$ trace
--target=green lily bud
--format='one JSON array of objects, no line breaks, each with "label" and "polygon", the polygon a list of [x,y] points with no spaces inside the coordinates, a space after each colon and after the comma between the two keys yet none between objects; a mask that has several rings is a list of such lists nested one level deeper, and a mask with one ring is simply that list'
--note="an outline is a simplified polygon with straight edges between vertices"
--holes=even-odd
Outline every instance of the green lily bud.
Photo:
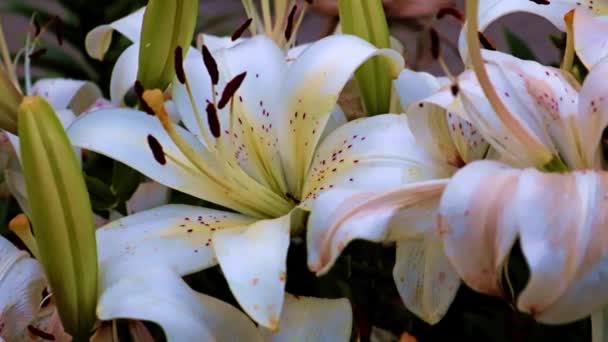
[{"label": "green lily bud", "polygon": [[139,55],[138,79],[146,89],[158,88],[163,89],[170,83],[175,75],[174,64],[174,52],[177,46],[181,46],[186,52],[192,41],[198,13],[198,0],[150,0],[146,8],[144,15],[141,36]]},{"label": "green lily bud", "polygon": [[21,103],[23,96],[11,81],[5,71],[0,68],[0,128],[17,135],[17,121],[19,104]]},{"label": "green lily bud", "polygon": [[[389,29],[381,0],[339,0],[339,15],[343,33],[355,35],[369,42],[379,48],[390,48],[390,42]],[[392,86],[388,63],[381,57],[374,57],[361,66],[355,74],[367,113],[371,115],[389,113],[390,107]]]},{"label": "green lily bud", "polygon": [[87,341],[96,320],[95,312],[98,294],[98,270],[94,218],[82,174],[72,146],[53,108],[42,97],[34,96],[24,98],[19,108],[19,124],[20,148],[24,177],[31,211],[33,227],[40,262],[43,266],[64,328],[77,341]]}]

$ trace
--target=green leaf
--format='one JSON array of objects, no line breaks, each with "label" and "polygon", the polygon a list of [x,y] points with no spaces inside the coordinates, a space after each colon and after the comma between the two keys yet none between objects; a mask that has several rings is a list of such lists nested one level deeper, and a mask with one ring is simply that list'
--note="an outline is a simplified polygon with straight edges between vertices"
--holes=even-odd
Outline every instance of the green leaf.
[{"label": "green leaf", "polygon": [[118,205],[118,201],[111,188],[105,183],[99,179],[85,174],[85,180],[92,206],[95,211],[105,211],[113,209]]},{"label": "green leaf", "polygon": [[140,182],[141,178],[140,173],[133,169],[115,160],[112,173],[112,184],[111,189],[116,198],[121,202],[124,202],[130,199],[133,194],[136,190]]},{"label": "green leaf", "polygon": [[507,28],[505,28],[504,33],[507,44],[512,55],[518,58],[525,60],[538,61],[538,59],[534,53],[529,47],[525,41]]}]

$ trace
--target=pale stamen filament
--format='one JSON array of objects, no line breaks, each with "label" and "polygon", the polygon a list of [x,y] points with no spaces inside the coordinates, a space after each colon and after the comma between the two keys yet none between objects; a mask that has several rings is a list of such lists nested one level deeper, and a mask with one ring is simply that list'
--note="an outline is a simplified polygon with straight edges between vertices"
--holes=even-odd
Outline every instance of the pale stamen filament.
[{"label": "pale stamen filament", "polygon": [[306,14],[309,7],[308,3],[304,2],[298,18],[296,23],[294,24],[292,34],[290,40],[286,43],[286,47],[288,50],[291,46],[295,45],[296,41],[297,35],[302,24],[304,18]]},{"label": "pale stamen filament", "polygon": [[272,37],[272,28],[270,4],[269,3],[270,0],[261,0],[262,11],[264,28],[265,31],[268,36]]},{"label": "pale stamen filament", "polygon": [[[185,79],[184,85],[194,114],[200,131],[203,139],[205,143],[212,152],[215,148],[215,144],[209,135],[206,129],[196,103],[187,77],[184,72],[184,81]],[[215,94],[215,90],[213,89],[213,93]],[[214,99],[214,105],[215,103],[215,97]]]},{"label": "pale stamen filament", "polygon": [[282,33],[288,8],[293,5],[293,0],[290,0],[288,6],[288,1],[284,0],[274,0],[274,11],[276,18],[274,25],[273,32],[273,37],[280,38]]},{"label": "pale stamen filament", "polygon": [[[174,124],[169,120],[162,98],[162,93],[158,90],[149,90],[144,92],[144,99],[153,110],[171,139],[188,160],[202,172],[207,177],[212,181],[225,189],[227,194],[234,200],[243,205],[247,205],[244,203],[255,203],[257,210],[269,215],[281,215],[285,212],[282,198],[270,191],[263,191],[266,189],[261,186],[254,189],[245,186],[245,191],[241,191],[235,190],[233,181],[237,181],[240,177],[234,173],[234,169],[228,168],[223,168],[230,173],[222,175],[218,175],[209,168],[206,161],[201,157],[179,133],[176,129]],[[222,159],[219,159],[217,153],[215,153],[216,161],[226,162]]]},{"label": "pale stamen filament", "polygon": [[256,35],[258,29],[258,25],[264,25],[260,23],[260,17],[258,12],[252,0],[242,0],[242,3],[246,13],[249,18],[252,18],[252,21],[249,27],[250,32],[252,36]]},{"label": "pale stamen filament", "polygon": [[[264,217],[265,215],[264,213],[251,206],[246,203],[242,202],[240,196],[233,196],[237,193],[231,191],[227,193],[229,197],[240,205],[248,210],[255,215],[260,217]],[[195,170],[191,166],[184,163],[180,160],[170,154],[165,152],[165,155],[167,159],[184,169],[191,170],[191,172],[195,173],[200,170],[197,166]]]},{"label": "pale stamen filament", "polygon": [[482,90],[499,118],[506,127],[515,137],[532,151],[536,151],[535,156],[541,164],[547,163],[553,159],[553,154],[539,141],[529,134],[526,129],[510,112],[498,95],[489,78],[481,52],[478,27],[478,0],[466,0],[467,36],[468,50],[472,66]]}]

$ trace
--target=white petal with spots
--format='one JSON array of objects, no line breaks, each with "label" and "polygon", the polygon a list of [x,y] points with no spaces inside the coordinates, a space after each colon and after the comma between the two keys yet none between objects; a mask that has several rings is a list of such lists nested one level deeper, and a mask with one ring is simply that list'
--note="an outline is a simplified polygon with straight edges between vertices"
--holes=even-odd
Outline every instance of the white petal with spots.
[{"label": "white petal with spots", "polygon": [[278,126],[282,128],[278,133],[280,151],[289,189],[293,195],[298,196],[302,195],[302,186],[306,180],[307,173],[320,137],[326,125],[330,114],[337,102],[339,93],[360,65],[374,56],[381,55],[390,61],[392,76],[396,77],[398,72],[403,68],[403,60],[397,52],[388,49],[380,50],[365,41],[353,36],[343,35],[333,35],[320,40],[308,47],[289,67],[283,87],[284,101]]},{"label": "white petal with spots", "polygon": [[339,186],[345,186],[380,191],[398,185],[424,179],[445,177],[453,172],[453,167],[434,158],[424,150],[424,146],[417,144],[408,127],[406,115],[386,114],[352,121],[332,132],[321,144],[316,152],[304,186],[302,207],[308,208],[310,204],[321,192]]},{"label": "white petal with spots", "polygon": [[145,211],[117,220],[97,230],[97,242],[98,246],[102,288],[108,287],[133,271],[144,269],[150,265],[167,267],[182,275],[190,274],[217,264],[211,245],[212,237],[216,232],[226,228],[245,225],[251,223],[253,219],[242,215],[199,207],[183,205],[167,205],[158,208]]},{"label": "white petal with spots", "polygon": [[286,266],[287,252],[290,240],[291,213],[275,219],[257,221],[252,224],[217,232],[213,237],[213,247],[219,263],[232,292],[243,309],[258,323],[273,330],[277,330],[283,305],[286,276]]}]

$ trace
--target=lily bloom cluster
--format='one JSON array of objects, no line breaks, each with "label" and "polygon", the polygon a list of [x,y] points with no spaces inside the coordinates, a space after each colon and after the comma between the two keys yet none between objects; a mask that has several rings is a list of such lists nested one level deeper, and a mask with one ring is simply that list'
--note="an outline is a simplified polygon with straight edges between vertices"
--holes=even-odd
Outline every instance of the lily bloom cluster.
[{"label": "lily bloom cluster", "polygon": [[[467,0],[467,22],[458,43],[465,68],[461,75],[441,77],[408,69],[398,45],[390,39],[380,0],[338,1],[342,31],[306,45],[296,45],[297,31],[311,1],[262,0],[260,12],[251,0],[242,0],[249,19],[230,38],[200,34],[195,48],[191,44],[199,1],[178,0],[171,2],[151,0],[146,8],[90,32],[85,43],[92,58],[103,59],[116,30],[133,43],[116,60],[107,101],[91,82],[57,79],[42,80],[21,90],[9,60],[0,76],[0,122],[4,131],[4,181],[23,211],[9,226],[31,252],[31,256],[0,236],[0,340],[118,340],[118,320],[128,320],[127,329],[134,340],[153,340],[149,322],[159,325],[168,341],[219,340],[349,340],[353,335],[353,311],[347,298],[300,297],[286,292],[288,248],[305,236],[308,269],[320,277],[329,271],[352,240],[396,243],[393,281],[406,308],[428,324],[438,324],[450,307],[462,283],[480,293],[512,300],[516,309],[543,323],[563,324],[591,316],[594,341],[607,341],[608,269],[608,240],[602,230],[608,225],[608,176],[601,147],[603,131],[608,124],[608,32],[608,1]],[[480,47],[480,32],[499,17],[520,11],[538,14],[567,34],[563,63],[557,68]],[[126,204],[126,216],[114,213],[94,227],[92,210],[80,172],[82,154],[100,154],[130,167],[147,177]],[[218,265],[238,307],[192,289],[183,278]],[[516,293],[509,279],[509,259],[515,247],[520,248],[530,272],[524,288]],[[343,97],[353,95],[369,116],[349,121]],[[201,205],[168,204],[171,189],[201,200]],[[128,94],[133,87],[138,104],[128,105]],[[437,45],[432,53],[441,61]]]}]

